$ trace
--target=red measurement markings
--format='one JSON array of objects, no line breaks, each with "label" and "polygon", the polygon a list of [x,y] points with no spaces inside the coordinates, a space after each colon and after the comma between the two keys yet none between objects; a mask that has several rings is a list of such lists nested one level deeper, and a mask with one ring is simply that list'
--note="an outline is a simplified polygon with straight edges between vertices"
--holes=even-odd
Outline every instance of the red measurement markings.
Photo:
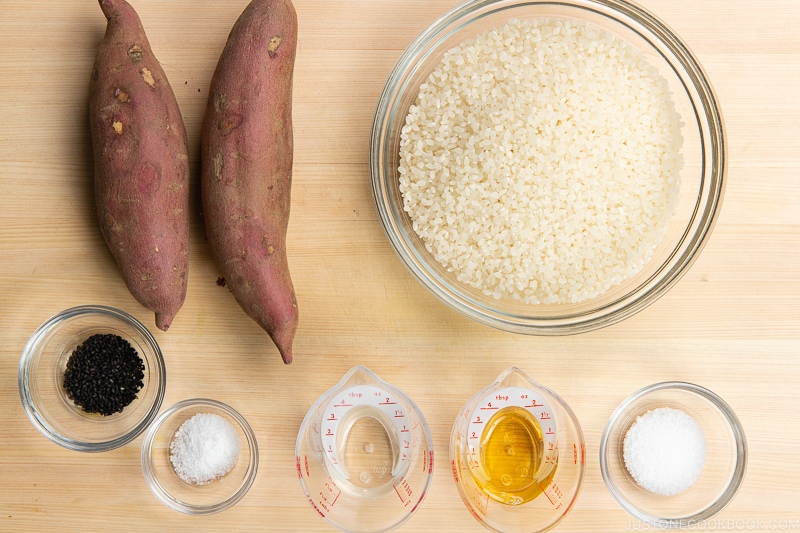
[{"label": "red measurement markings", "polygon": [[397,403],[398,402],[394,402],[389,398],[384,398],[386,399],[378,404],[381,405],[396,405]]},{"label": "red measurement markings", "polygon": [[346,402],[346,400],[342,399],[341,401],[333,405],[333,407],[352,407],[353,405]]},{"label": "red measurement markings", "polygon": [[547,435],[553,435],[555,434],[552,428],[550,427],[548,427],[547,431],[544,433]]},{"label": "red measurement markings", "polygon": [[541,407],[545,404],[541,403],[536,403],[538,402],[534,399],[533,399],[531,404],[530,405],[526,405],[523,407],[528,408]]},{"label": "red measurement markings", "polygon": [[470,506],[470,512],[482,523],[484,523],[486,513],[489,503],[489,495],[476,487],[473,486],[472,490],[472,494],[468,494],[469,499],[473,502],[473,506]]},{"label": "red measurement markings", "polygon": [[563,503],[560,501],[563,497],[563,493],[559,487],[553,481],[549,486],[545,487],[540,486],[543,493],[553,506],[555,510],[562,507]]},{"label": "red measurement markings", "polygon": [[484,406],[480,407],[480,410],[496,410],[500,408],[496,406],[493,406],[491,402],[490,401],[486,406]]},{"label": "red measurement markings", "polygon": [[573,444],[573,456],[574,464],[577,464],[578,458],[577,444]]},{"label": "red measurement markings", "polygon": [[328,428],[325,434],[326,437],[329,437],[334,435],[334,434],[331,429],[332,428]]},{"label": "red measurement markings", "polygon": [[405,416],[402,410],[395,410],[394,417],[397,418],[402,418]]},{"label": "red measurement markings", "polygon": [[393,487],[399,498],[404,507],[409,505],[413,496],[413,492],[409,484],[405,478],[398,484],[393,486]]},{"label": "red measurement markings", "polygon": [[451,460],[451,467],[452,473],[457,484],[459,481],[459,475],[455,460]]},{"label": "red measurement markings", "polygon": [[540,415],[540,420],[549,420],[551,419],[551,415],[548,413],[543,411]]},{"label": "red measurement markings", "polygon": [[404,439],[403,442],[403,449],[409,449],[410,447],[410,441]]},{"label": "red measurement markings", "polygon": [[402,433],[408,433],[410,431],[404,424],[402,428],[400,431]]},{"label": "red measurement markings", "polygon": [[318,501],[320,508],[327,512],[333,507],[341,494],[341,490],[336,485],[330,476],[324,484],[323,488],[319,493],[320,497]]},{"label": "red measurement markings", "polygon": [[319,434],[319,431],[316,422],[314,422],[311,427],[312,427],[312,429],[315,433]]},{"label": "red measurement markings", "polygon": [[469,439],[477,439],[480,437],[478,437],[476,432],[471,432]]},{"label": "red measurement markings", "polygon": [[302,477],[301,462],[300,456],[296,456],[296,469],[299,477]]},{"label": "red measurement markings", "polygon": [[304,456],[304,465],[307,478],[308,477],[310,477],[309,463],[308,458],[307,456]]},{"label": "red measurement markings", "polygon": [[324,518],[326,516],[318,506],[314,499],[310,497],[306,497],[311,504],[314,509],[320,516]]},{"label": "red measurement markings", "polygon": [[336,417],[335,413],[330,413],[329,418],[328,416],[327,420],[332,421],[337,421],[338,419]]},{"label": "red measurement markings", "polygon": [[474,419],[472,423],[478,424],[482,424],[484,423],[480,416],[476,416],[475,421]]}]

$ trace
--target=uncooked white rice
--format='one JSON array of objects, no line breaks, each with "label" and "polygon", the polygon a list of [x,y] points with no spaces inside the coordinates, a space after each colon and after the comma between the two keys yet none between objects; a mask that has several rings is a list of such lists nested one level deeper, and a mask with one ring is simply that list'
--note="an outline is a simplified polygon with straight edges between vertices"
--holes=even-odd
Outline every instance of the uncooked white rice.
[{"label": "uncooked white rice", "polygon": [[557,19],[514,20],[451,49],[422,86],[401,133],[399,175],[404,207],[413,221],[414,228],[436,260],[466,283],[495,298],[511,298],[533,304],[579,302],[599,295],[640,271],[661,241],[677,204],[681,166],[682,124],[671,99],[667,82],[639,51],[593,24]]}]

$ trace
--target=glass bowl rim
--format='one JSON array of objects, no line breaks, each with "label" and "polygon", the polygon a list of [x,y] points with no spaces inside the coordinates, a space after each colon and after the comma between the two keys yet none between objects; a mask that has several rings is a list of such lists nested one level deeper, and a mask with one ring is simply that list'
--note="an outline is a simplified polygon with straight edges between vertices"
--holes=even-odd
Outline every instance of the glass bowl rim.
[{"label": "glass bowl rim", "polygon": [[[259,460],[259,453],[257,441],[253,429],[244,417],[236,409],[221,401],[208,398],[191,398],[177,402],[161,412],[144,434],[141,450],[141,464],[144,477],[147,484],[151,491],[161,503],[174,510],[185,514],[196,515],[207,515],[224,511],[237,503],[246,495],[253,484],[257,475]],[[156,435],[164,422],[176,413],[184,409],[202,406],[221,411],[235,420],[245,435],[250,453],[250,460],[242,483],[238,490],[224,500],[215,504],[205,505],[188,504],[177,500],[166,491],[158,481],[152,466],[151,456],[152,446]]]},{"label": "glass bowl rim", "polygon": [[[36,429],[53,442],[65,448],[75,451],[94,453],[105,452],[121,447],[135,440],[154,420],[162,404],[166,389],[166,365],[160,346],[150,331],[136,318],[122,310],[109,306],[88,304],[76,306],[64,310],[52,316],[39,326],[30,336],[23,350],[18,369],[18,386],[21,401],[26,414]],[[111,318],[131,328],[142,337],[143,341],[152,352],[153,356],[149,365],[155,367],[160,378],[155,385],[157,389],[153,401],[145,417],[127,433],[115,439],[102,442],[85,442],[66,437],[55,430],[38,408],[28,385],[32,377],[37,371],[33,366],[35,353],[42,347],[42,342],[47,340],[47,335],[67,320],[85,315],[98,315]]]},{"label": "glass bowl rim", "polygon": [[393,215],[394,210],[388,183],[391,173],[385,173],[390,134],[389,125],[398,122],[393,102],[407,91],[405,78],[427,60],[430,50],[441,45],[437,41],[446,38],[445,30],[456,31],[465,25],[463,21],[476,11],[509,0],[467,0],[439,17],[414,39],[395,64],[380,95],[374,116],[369,147],[369,161],[373,199],[381,225],[392,247],[406,268],[421,285],[443,303],[459,313],[485,325],[514,333],[537,335],[572,335],[596,330],[619,322],[639,312],[656,301],[678,282],[696,260],[709,239],[719,214],[727,176],[727,137],[717,97],[699,61],[680,37],[663,22],[647,10],[628,0],[515,0],[508,7],[523,5],[559,5],[571,7],[594,6],[612,11],[604,14],[616,22],[623,23],[619,16],[629,16],[638,26],[652,33],[677,59],[677,63],[664,58],[673,69],[687,74],[703,108],[694,110],[701,127],[708,127],[708,143],[702,143],[701,150],[709,160],[710,172],[704,169],[695,212],[684,231],[696,227],[692,232],[686,233],[656,272],[611,302],[596,306],[579,314],[566,312],[548,318],[534,313],[507,313],[492,306],[477,302],[449,283],[439,278],[425,260],[421,259]]},{"label": "glass bowl rim", "polygon": [[[732,408],[717,394],[699,385],[682,381],[664,381],[641,388],[622,401],[612,413],[603,431],[599,447],[599,458],[601,475],[608,490],[620,506],[632,516],[648,525],[663,528],[680,528],[709,519],[727,506],[737,493],[743,481],[748,461],[748,448],[743,426]],[[622,495],[612,477],[609,466],[609,450],[611,433],[620,421],[622,415],[629,411],[635,404],[650,395],[661,391],[678,391],[696,395],[707,401],[722,415],[731,431],[736,448],[736,461],[730,481],[718,499],[705,508],[692,515],[673,518],[658,517],[640,509]]]},{"label": "glass bowl rim", "polygon": [[[320,394],[310,406],[306,412],[298,430],[295,442],[295,455],[298,460],[304,456],[304,445],[315,418],[321,416],[321,411],[332,398],[340,391],[358,374],[364,374],[368,379],[402,399],[403,403],[418,414],[420,426],[423,432],[428,449],[428,455],[427,459],[428,469],[424,475],[425,479],[420,495],[413,506],[401,519],[397,520],[391,525],[379,530],[372,531],[369,533],[387,533],[398,528],[410,520],[422,506],[430,490],[434,476],[434,442],[429,423],[417,403],[404,390],[380,377],[370,368],[364,365],[354,365],[333,385]],[[298,461],[297,473],[302,492],[315,510],[317,506],[313,501],[310,488],[300,470],[300,464]],[[340,524],[338,519],[332,519],[329,513],[322,516],[325,521],[344,531],[351,531]],[[324,459],[327,468],[329,459]]]},{"label": "glass bowl rim", "polygon": [[[459,457],[463,448],[461,441],[467,440],[459,434],[459,425],[465,418],[466,411],[474,412],[479,406],[480,400],[490,394],[511,375],[516,374],[520,377],[529,381],[532,389],[537,388],[549,394],[552,398],[564,412],[563,416],[571,422],[577,442],[580,446],[579,452],[581,459],[577,464],[578,475],[576,484],[571,497],[565,506],[560,510],[560,515],[548,525],[541,529],[536,530],[536,533],[544,533],[555,528],[569,515],[579,499],[585,479],[587,464],[585,451],[586,447],[586,440],[584,431],[579,419],[571,407],[561,395],[548,386],[531,377],[522,367],[511,365],[504,370],[488,385],[477,391],[464,402],[450,430],[448,456],[455,475],[456,462],[460,462]],[[463,504],[475,518],[474,511],[474,506],[460,481],[456,480],[456,487]],[[502,533],[487,524],[482,520],[478,519],[481,524],[488,529]],[[527,385],[516,385],[524,388]]]}]

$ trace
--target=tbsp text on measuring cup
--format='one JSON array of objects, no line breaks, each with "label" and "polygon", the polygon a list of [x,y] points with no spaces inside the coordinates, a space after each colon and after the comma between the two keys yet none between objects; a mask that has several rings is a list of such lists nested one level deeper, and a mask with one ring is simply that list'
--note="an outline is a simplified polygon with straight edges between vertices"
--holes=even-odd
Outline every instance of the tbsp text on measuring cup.
[{"label": "tbsp text on measuring cup", "polygon": [[414,402],[399,389],[381,380],[367,368],[358,366],[350,370],[339,383],[321,396],[308,412],[299,431],[296,447],[296,466],[301,485],[310,503],[320,515],[342,530],[355,533],[387,532],[409,519],[424,499],[431,481],[433,468],[433,444],[427,423]]},{"label": "tbsp text on measuring cup", "polygon": [[577,498],[585,471],[585,444],[581,428],[571,409],[557,394],[534,381],[522,370],[512,367],[500,374],[495,382],[472,397],[460,412],[452,431],[450,448],[452,472],[462,499],[474,517],[490,530],[505,533],[531,533],[550,529],[568,513]]}]

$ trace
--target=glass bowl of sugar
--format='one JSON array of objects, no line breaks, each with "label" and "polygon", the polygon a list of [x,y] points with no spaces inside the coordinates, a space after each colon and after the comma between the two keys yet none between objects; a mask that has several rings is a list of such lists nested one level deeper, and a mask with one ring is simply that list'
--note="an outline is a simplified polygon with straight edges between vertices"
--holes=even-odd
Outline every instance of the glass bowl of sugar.
[{"label": "glass bowl of sugar", "polygon": [[710,518],[720,511],[733,499],[744,477],[747,460],[747,443],[741,424],[734,412],[719,396],[700,386],[684,382],[662,382],[641,389],[622,402],[612,414],[602,435],[600,447],[600,464],[602,477],[609,491],[623,509],[636,519],[650,526],[668,528],[690,527]]},{"label": "glass bowl of sugar", "polygon": [[255,479],[258,465],[258,448],[254,433],[245,419],[233,408],[219,401],[200,398],[187,400],[177,403],[160,414],[144,435],[141,453],[142,468],[146,482],[155,496],[169,508],[186,514],[202,515],[220,512],[234,505],[244,497]]}]

